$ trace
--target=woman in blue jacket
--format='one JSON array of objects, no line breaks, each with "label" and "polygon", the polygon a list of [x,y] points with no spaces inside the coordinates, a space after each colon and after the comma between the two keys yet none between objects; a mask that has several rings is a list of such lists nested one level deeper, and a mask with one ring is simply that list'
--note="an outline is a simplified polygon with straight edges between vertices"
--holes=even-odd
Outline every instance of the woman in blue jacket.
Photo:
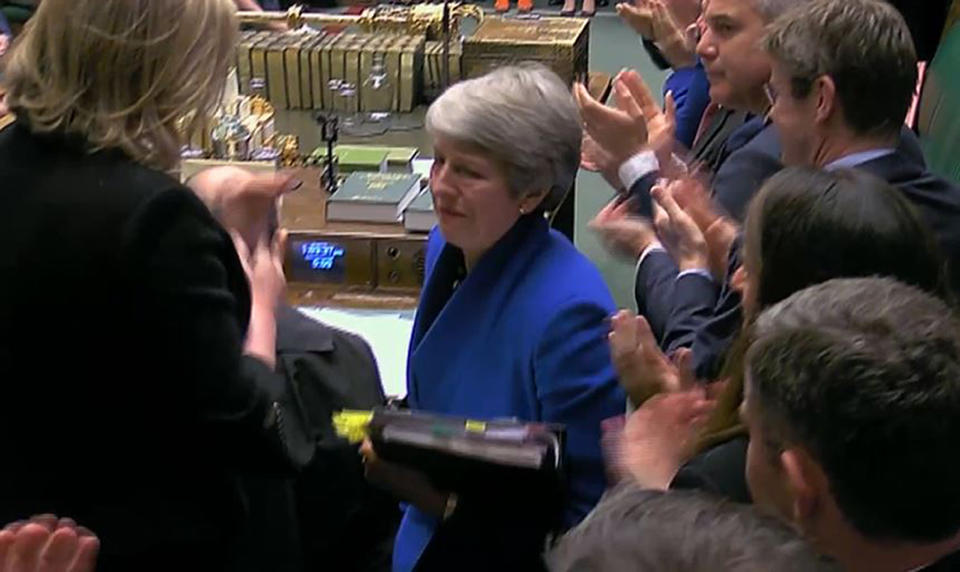
[{"label": "woman in blue jacket", "polygon": [[[576,524],[598,500],[606,486],[600,448],[600,421],[623,412],[624,396],[616,381],[606,341],[613,301],[597,269],[564,236],[550,229],[543,213],[556,207],[573,183],[580,157],[581,129],[577,109],[568,89],[556,75],[541,65],[504,66],[488,75],[451,86],[430,108],[425,124],[434,142],[435,161],[429,178],[439,225],[430,235],[425,282],[409,349],[408,397],[411,408],[440,413],[483,418],[517,417],[522,420],[556,422],[566,425],[568,484],[562,518],[565,526]],[[529,569],[541,566],[544,536],[530,533],[536,519],[531,506],[504,506],[492,501],[458,497],[457,491],[438,491],[419,473],[378,460],[367,447],[368,476],[409,501],[395,544],[394,570],[427,569]],[[510,483],[491,483],[492,490]]]}]

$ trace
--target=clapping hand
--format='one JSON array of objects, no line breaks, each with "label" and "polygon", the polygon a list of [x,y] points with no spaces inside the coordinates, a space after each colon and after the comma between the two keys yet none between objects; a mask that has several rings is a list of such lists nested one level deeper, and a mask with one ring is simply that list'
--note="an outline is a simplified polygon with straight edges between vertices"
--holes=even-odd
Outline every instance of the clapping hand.
[{"label": "clapping hand", "polygon": [[621,310],[611,318],[611,330],[608,336],[612,360],[619,377],[620,382],[633,404],[640,405],[652,396],[661,393],[679,392],[696,386],[692,370],[690,350],[683,348],[674,354],[673,359],[669,359],[661,350],[646,319],[628,310]]},{"label": "clapping hand", "polygon": [[650,191],[654,201],[654,223],[658,237],[681,271],[695,269],[709,269],[709,256],[707,243],[703,233],[691,216],[678,205],[671,191],[679,183],[675,182],[667,186],[657,185]]},{"label": "clapping hand", "polygon": [[731,245],[739,232],[739,226],[731,219],[720,214],[709,195],[704,184],[695,177],[688,177],[675,182],[670,188],[671,195],[681,207],[694,221],[703,233],[708,248],[709,270],[718,282],[724,279],[727,269],[727,261]]},{"label": "clapping hand", "polygon": [[663,109],[659,106],[649,87],[636,71],[630,70],[618,74],[617,85],[618,102],[623,101],[627,103],[629,109],[638,110],[642,117],[647,138],[645,148],[653,151],[658,159],[662,176],[672,178],[678,177],[684,173],[673,172],[673,152],[675,147],[676,125],[676,105],[671,91],[666,94]]},{"label": "clapping hand", "polygon": [[89,530],[78,526],[70,519],[59,519],[52,515],[34,516],[29,522],[12,523],[0,531],[0,572],[91,572],[95,569],[96,559],[99,548],[99,541]]},{"label": "clapping hand", "polygon": [[630,214],[631,201],[617,198],[606,205],[590,222],[588,226],[599,235],[606,248],[614,253],[635,261],[650,245],[656,241],[656,235],[649,221]]},{"label": "clapping hand", "polygon": [[644,488],[666,490],[684,462],[692,455],[696,440],[715,403],[707,398],[703,389],[697,388],[680,392],[661,394],[649,399],[627,418],[615,459],[615,472],[622,478],[631,478]]},{"label": "clapping hand", "polygon": [[224,166],[204,170],[190,179],[187,184],[201,199],[214,214],[222,225],[230,231],[239,233],[251,250],[255,248],[261,236],[270,236],[269,229],[277,224],[277,202],[283,193],[294,190],[300,185],[299,181],[290,176],[277,173],[254,173],[238,167]]},{"label": "clapping hand", "polygon": [[602,147],[586,132],[584,132],[582,138],[580,167],[585,170],[593,172],[599,172],[607,183],[614,189],[618,191],[622,189],[623,185],[619,177],[619,166],[615,161],[612,155]]},{"label": "clapping hand", "polygon": [[616,107],[607,106],[592,97],[584,86],[578,83],[574,87],[574,96],[577,103],[586,133],[609,155],[612,164],[617,166],[644,149],[647,141],[646,123],[641,110],[630,96],[629,92],[623,89],[620,79],[627,72],[623,72],[614,79],[614,91],[616,95]]},{"label": "clapping hand", "polygon": [[654,17],[652,4],[653,0],[634,0],[634,3],[624,2],[616,4],[616,12],[636,33],[647,40],[656,41],[654,29]]}]

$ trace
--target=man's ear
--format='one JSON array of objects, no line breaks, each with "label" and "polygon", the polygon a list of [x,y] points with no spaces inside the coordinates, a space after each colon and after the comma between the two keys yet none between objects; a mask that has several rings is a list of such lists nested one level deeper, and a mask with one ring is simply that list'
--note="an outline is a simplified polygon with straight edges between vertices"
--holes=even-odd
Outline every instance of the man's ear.
[{"label": "man's ear", "polygon": [[818,463],[803,448],[788,448],[780,453],[780,461],[790,499],[793,522],[803,530],[808,530],[808,525],[816,516],[822,505],[825,495],[829,495],[829,487],[826,477]]},{"label": "man's ear", "polygon": [[814,80],[813,90],[816,97],[816,121],[819,123],[826,123],[836,113],[839,103],[837,99],[837,91],[835,81],[829,76],[823,75]]}]

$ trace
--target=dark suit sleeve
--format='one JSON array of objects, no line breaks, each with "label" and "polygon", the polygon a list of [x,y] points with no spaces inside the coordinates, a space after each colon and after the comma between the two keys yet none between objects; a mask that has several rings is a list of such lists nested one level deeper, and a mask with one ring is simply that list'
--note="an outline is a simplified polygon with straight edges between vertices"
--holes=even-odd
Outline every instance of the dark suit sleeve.
[{"label": "dark suit sleeve", "polygon": [[718,170],[714,178],[712,186],[714,200],[735,220],[742,222],[746,213],[746,208],[752,198],[768,178],[783,169],[778,160],[765,151],[751,146],[747,146],[731,154]]},{"label": "dark suit sleeve", "polygon": [[653,251],[648,254],[638,266],[635,281],[635,296],[639,315],[643,315],[647,320],[655,337],[660,341],[668,324],[674,301],[675,290],[678,268],[670,256],[665,251]]},{"label": "dark suit sleeve", "polygon": [[170,381],[164,395],[172,395],[171,415],[181,415],[197,428],[197,439],[208,444],[211,456],[221,456],[227,464],[253,470],[280,471],[307,463],[314,452],[295,408],[289,406],[282,378],[259,360],[242,355],[250,304],[246,279],[230,239],[196,197],[185,189],[175,188],[156,195],[139,208],[126,229],[123,250],[139,290],[146,293],[142,305],[142,324],[156,333],[154,338],[163,342],[153,350],[157,361],[150,365]]},{"label": "dark suit sleeve", "polygon": [[668,70],[671,66],[658,47],[653,41],[643,38],[642,41],[643,46],[655,66],[662,70]]},{"label": "dark suit sleeve", "polygon": [[670,484],[670,489],[679,490],[700,490],[724,497],[737,502],[748,504],[752,502],[745,476],[747,446],[749,442],[746,437],[737,437],[700,453],[694,457],[682,467]]},{"label": "dark suit sleeve", "polygon": [[688,347],[692,345],[697,332],[708,322],[713,318],[721,288],[712,280],[699,274],[686,274],[677,278],[674,288],[673,302],[667,323],[661,341],[661,347],[670,351],[682,347]]},{"label": "dark suit sleeve", "polygon": [[638,179],[628,190],[625,199],[633,201],[631,205],[631,211],[634,215],[650,219],[653,217],[653,205],[650,191],[660,177],[660,171],[654,171]]},{"label": "dark suit sleeve", "polygon": [[740,254],[741,238],[737,238],[731,246],[731,250],[728,259],[727,277],[720,289],[719,298],[714,309],[709,315],[705,314],[696,317],[700,323],[691,322],[690,327],[674,338],[669,345],[662,345],[665,352],[670,353],[681,347],[692,347],[695,373],[699,379],[713,379],[718,375],[728,350],[742,323],[741,297],[738,292],[730,287],[729,279],[741,264]]}]

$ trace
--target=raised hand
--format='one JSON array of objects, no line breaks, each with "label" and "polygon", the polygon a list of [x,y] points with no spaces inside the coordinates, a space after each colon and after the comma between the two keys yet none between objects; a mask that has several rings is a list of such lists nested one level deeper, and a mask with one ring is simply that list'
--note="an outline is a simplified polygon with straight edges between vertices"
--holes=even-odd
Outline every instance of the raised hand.
[{"label": "raised hand", "polygon": [[676,392],[687,388],[692,382],[692,377],[682,375],[676,364],[661,351],[646,319],[628,310],[621,310],[611,318],[611,331],[608,335],[612,360],[622,385],[631,401],[635,405],[640,405],[652,396],[664,392]]},{"label": "raised hand", "polygon": [[609,107],[593,98],[582,84],[575,84],[574,89],[574,96],[578,106],[585,130],[590,137],[608,153],[612,161],[617,167],[629,158],[643,150],[647,141],[646,123],[639,108],[628,91],[624,90],[619,80],[621,72],[614,81],[614,89],[616,97],[616,107]]},{"label": "raised hand", "polygon": [[615,456],[619,466],[616,471],[619,475],[633,479],[643,488],[666,490],[684,462],[691,456],[694,443],[714,406],[713,402],[707,399],[702,388],[685,391],[656,395],[648,400],[628,417],[619,444],[619,454]]},{"label": "raised hand", "polygon": [[630,201],[617,198],[606,205],[587,226],[599,235],[601,241],[610,252],[634,261],[652,244],[656,241],[656,235],[650,222],[643,218],[635,216],[630,213]]},{"label": "raised hand", "polygon": [[245,339],[244,352],[249,355],[255,356],[271,368],[276,365],[276,309],[282,303],[286,290],[286,282],[282,264],[286,241],[286,231],[280,229],[273,238],[269,239],[264,235],[260,236],[252,253],[248,246],[247,241],[236,232],[230,232],[236,251],[250,284],[251,294],[251,316]]},{"label": "raised hand", "polygon": [[588,171],[601,173],[605,181],[613,188],[619,191],[623,186],[618,173],[619,166],[615,161],[612,155],[602,147],[586,132],[583,133],[581,148],[581,160],[580,167]]},{"label": "raised hand", "polygon": [[[629,100],[641,111],[647,136],[647,148],[655,153],[660,164],[662,175],[672,179],[681,175],[671,171],[674,162],[672,155],[675,148],[676,124],[676,106],[672,93],[668,92],[665,97],[665,107],[661,109],[649,88],[640,75],[632,70],[619,74],[617,82],[629,95]],[[618,95],[618,98],[626,98],[626,95],[622,96]]]},{"label": "raised hand", "polygon": [[656,41],[654,26],[654,15],[650,0],[634,0],[634,3],[624,2],[616,4],[616,11],[620,18],[632,28],[638,34],[642,37],[649,40]]},{"label": "raised hand", "polygon": [[260,236],[269,236],[268,229],[277,223],[276,203],[281,195],[298,187],[301,182],[290,176],[278,173],[254,173],[238,167],[224,166],[204,170],[190,179],[187,184],[201,199],[213,213],[221,224],[230,231],[239,233],[251,249],[255,248]]},{"label": "raised hand", "polygon": [[666,187],[659,185],[654,187],[650,192],[654,200],[654,223],[659,239],[678,266],[680,270],[703,269],[709,269],[709,254],[706,240],[703,233],[691,216],[679,206],[670,191],[674,184]]},{"label": "raised hand", "polygon": [[0,572],[92,572],[95,568],[97,554],[99,550],[99,541],[89,530],[78,526],[70,519],[60,519],[52,515],[35,516],[28,522],[12,523],[0,531]]},{"label": "raised hand", "polygon": [[703,233],[708,246],[709,266],[710,272],[718,281],[722,281],[726,275],[728,257],[731,245],[739,232],[739,226],[730,218],[722,215],[711,199],[705,185],[696,177],[687,177],[674,182],[670,189],[672,195],[681,208],[692,218]]}]

